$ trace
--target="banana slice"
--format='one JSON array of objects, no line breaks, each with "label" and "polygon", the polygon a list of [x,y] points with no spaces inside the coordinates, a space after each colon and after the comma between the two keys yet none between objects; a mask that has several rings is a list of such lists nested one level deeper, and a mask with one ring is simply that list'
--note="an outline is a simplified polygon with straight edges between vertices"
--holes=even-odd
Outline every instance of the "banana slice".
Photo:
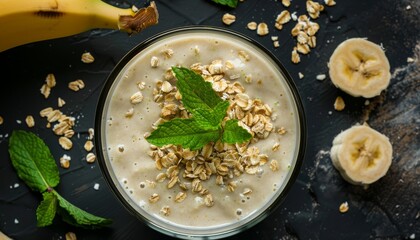
[{"label": "banana slice", "polygon": [[384,52],[380,46],[372,42],[362,38],[351,38],[339,44],[331,56],[328,65],[330,78],[335,86],[347,93],[355,97],[361,97],[370,98],[379,95],[381,91],[387,88],[389,84],[391,76],[389,62]]},{"label": "banana slice", "polygon": [[373,129],[366,124],[362,125],[355,125],[344,131],[343,131],[334,138],[330,152],[331,159],[334,166],[340,173],[343,178],[350,183],[357,185],[364,185],[373,183],[385,175],[390,167],[392,160],[392,146],[388,138],[384,135]]}]

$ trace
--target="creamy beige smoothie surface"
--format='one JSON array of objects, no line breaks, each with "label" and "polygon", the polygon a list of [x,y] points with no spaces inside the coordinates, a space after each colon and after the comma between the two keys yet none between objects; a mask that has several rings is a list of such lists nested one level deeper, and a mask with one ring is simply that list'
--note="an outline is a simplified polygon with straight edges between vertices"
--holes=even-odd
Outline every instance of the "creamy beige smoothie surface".
[{"label": "creamy beige smoothie surface", "polygon": [[[231,224],[261,212],[281,193],[290,175],[290,168],[296,160],[300,130],[297,111],[290,91],[283,76],[273,66],[273,62],[268,61],[252,45],[211,32],[200,33],[191,32],[169,37],[148,47],[135,56],[122,71],[111,89],[104,131],[108,155],[113,172],[132,202],[150,216],[174,225],[188,227],[211,227]],[[186,118],[191,117],[183,107],[180,93],[176,87],[176,79],[170,69],[173,65],[190,68],[213,84],[213,88],[221,98],[231,102],[225,119],[238,119],[241,125],[254,136],[247,144],[224,144],[220,142],[210,143],[201,150],[193,151],[176,146],[155,147],[149,144],[145,138],[161,123],[177,117]]]}]

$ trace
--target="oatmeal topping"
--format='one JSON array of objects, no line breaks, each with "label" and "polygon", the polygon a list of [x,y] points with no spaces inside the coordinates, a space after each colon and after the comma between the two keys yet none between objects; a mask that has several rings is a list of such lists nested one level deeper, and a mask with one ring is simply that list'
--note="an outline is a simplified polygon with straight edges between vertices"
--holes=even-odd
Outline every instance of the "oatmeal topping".
[{"label": "oatmeal topping", "polygon": [[[241,126],[251,133],[253,137],[250,141],[240,144],[229,144],[219,141],[205,145],[202,149],[194,151],[170,144],[162,147],[151,145],[148,155],[154,160],[156,169],[161,171],[155,178],[156,182],[165,184],[169,190],[177,186],[184,190],[176,195],[175,202],[182,202],[187,196],[187,191],[203,196],[204,205],[210,207],[214,205],[216,200],[204,186],[202,182],[213,181],[217,185],[225,188],[230,192],[235,192],[239,184],[235,179],[243,174],[258,175],[263,173],[263,166],[269,162],[268,155],[260,152],[259,148],[249,145],[267,137],[273,132],[278,130],[281,135],[287,133],[284,128],[277,130],[273,127],[272,119],[273,111],[271,107],[259,99],[250,97],[242,84],[227,74],[229,63],[217,59],[206,65],[196,63],[189,67],[199,74],[208,82],[212,83],[214,89],[219,95],[230,103],[224,121],[231,119],[238,119]],[[153,93],[153,100],[158,103],[161,108],[160,118],[151,126],[154,130],[159,124],[174,118],[190,118],[189,114],[183,106],[179,92],[175,84],[175,78],[169,80],[157,81]],[[269,168],[274,171],[278,171],[278,164],[277,160],[271,160]],[[241,51],[237,54],[245,61],[250,58],[246,52]],[[281,146],[277,141],[271,149],[276,152]],[[251,75],[246,75],[247,82],[251,82]],[[253,190],[247,189],[243,194],[250,194]]]}]

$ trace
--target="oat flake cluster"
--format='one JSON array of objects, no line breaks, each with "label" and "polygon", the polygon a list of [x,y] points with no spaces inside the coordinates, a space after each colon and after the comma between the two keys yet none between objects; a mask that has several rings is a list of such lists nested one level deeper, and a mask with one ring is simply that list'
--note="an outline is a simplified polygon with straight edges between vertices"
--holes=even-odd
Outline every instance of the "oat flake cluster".
[{"label": "oat flake cluster", "polygon": [[[311,50],[311,49],[316,47],[316,37],[315,35],[320,28],[318,23],[311,21],[319,18],[320,14],[325,8],[323,4],[319,2],[308,0],[306,3],[306,9],[307,15],[296,16],[296,12],[290,13],[289,10],[283,10],[275,17],[274,26],[277,30],[282,30],[286,24],[292,20],[296,23],[291,31],[291,35],[295,38],[296,44],[291,53],[291,61],[296,64],[301,61],[300,54],[307,55]],[[262,22],[258,23],[253,21],[248,23],[246,27],[250,30],[254,31],[255,29],[259,36],[265,36],[270,33],[270,29],[266,22]],[[231,25],[236,20],[236,16],[228,13],[223,15],[222,20],[226,25]],[[273,46],[277,49],[280,45],[278,36],[272,36],[273,42]],[[333,0],[324,0],[325,6],[332,7],[337,3]],[[291,4],[291,0],[281,0],[282,4],[285,8],[289,8]]]},{"label": "oat flake cluster", "polygon": [[[201,75],[205,81],[212,83],[213,89],[223,99],[230,103],[224,122],[230,119],[238,119],[240,125],[250,132],[253,136],[251,140],[242,144],[227,144],[219,141],[205,145],[201,150],[192,151],[175,145],[169,145],[162,147],[151,145],[149,155],[155,162],[156,168],[161,171],[152,182],[164,183],[169,190],[178,185],[181,190],[175,197],[175,202],[182,202],[189,193],[201,195],[206,206],[210,207],[214,205],[215,200],[202,183],[206,181],[211,181],[231,192],[235,191],[239,183],[234,179],[242,174],[261,175],[266,170],[263,166],[267,164],[272,171],[279,171],[279,163],[275,159],[270,160],[266,154],[260,152],[258,148],[249,144],[266,138],[273,133],[285,135],[287,131],[283,128],[275,130],[272,122],[276,117],[269,106],[259,99],[251,98],[246,92],[245,88],[240,82],[236,81],[241,76],[227,74],[226,71],[235,68],[233,63],[216,59],[206,66],[199,63],[194,64],[189,68]],[[176,86],[176,80],[171,69],[167,69],[162,80],[158,80],[153,91],[154,101],[158,103],[161,109],[160,118],[151,126],[155,130],[158,125],[173,118],[187,118],[191,117],[182,104],[182,97]],[[130,98],[131,103],[138,103],[135,99],[140,96],[145,84],[141,82],[137,85],[140,90]],[[248,61],[250,57],[245,51],[238,51],[238,57],[244,61]],[[161,198],[155,192],[149,199],[149,203],[155,203]],[[252,83],[252,75],[245,75],[245,82]],[[276,151],[280,148],[280,144],[275,143],[271,151]],[[133,109],[129,109],[125,117],[132,117]],[[166,215],[170,214],[170,209],[162,209],[162,214]],[[157,59],[152,56],[151,67],[155,67],[153,63]],[[252,189],[246,189],[246,194],[252,194]],[[261,79],[255,84],[262,84]],[[147,137],[149,133],[144,135]]]}]

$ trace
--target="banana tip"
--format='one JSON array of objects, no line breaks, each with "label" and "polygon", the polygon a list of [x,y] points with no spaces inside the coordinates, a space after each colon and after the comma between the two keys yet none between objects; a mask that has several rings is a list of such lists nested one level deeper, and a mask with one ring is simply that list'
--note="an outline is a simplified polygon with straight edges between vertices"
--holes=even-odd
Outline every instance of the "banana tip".
[{"label": "banana tip", "polygon": [[141,8],[136,12],[134,16],[126,15],[120,16],[118,26],[120,30],[128,32],[128,34],[138,33],[142,31],[150,26],[158,24],[159,14],[156,5],[154,1],[151,1],[149,6],[142,8]]}]

